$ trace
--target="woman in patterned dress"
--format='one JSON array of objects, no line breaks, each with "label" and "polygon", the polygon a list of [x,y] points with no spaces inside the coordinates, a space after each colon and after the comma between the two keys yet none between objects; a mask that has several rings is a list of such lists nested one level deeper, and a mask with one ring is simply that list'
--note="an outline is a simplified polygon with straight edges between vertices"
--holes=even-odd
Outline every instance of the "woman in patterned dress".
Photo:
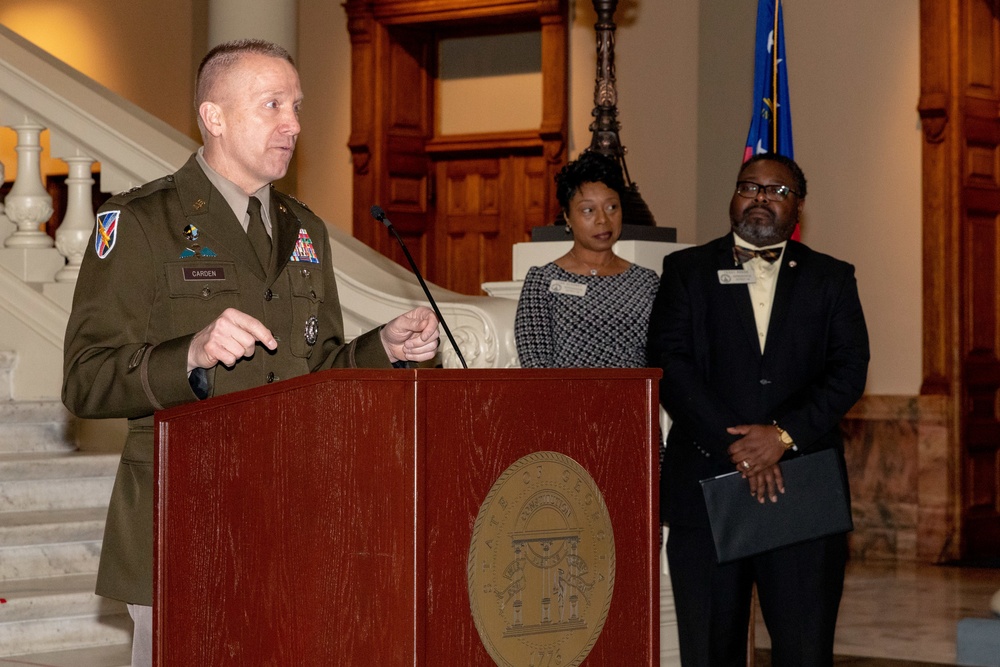
[{"label": "woman in patterned dress", "polygon": [[522,287],[515,320],[515,337],[521,367],[642,367],[646,365],[646,335],[651,305],[658,287],[658,277],[654,271],[631,263],[616,255],[612,248],[622,232],[621,197],[625,187],[621,169],[616,161],[599,153],[588,151],[564,167],[556,176],[557,198],[561,206],[568,234],[572,234],[573,246],[566,254],[545,265],[529,269]]}]

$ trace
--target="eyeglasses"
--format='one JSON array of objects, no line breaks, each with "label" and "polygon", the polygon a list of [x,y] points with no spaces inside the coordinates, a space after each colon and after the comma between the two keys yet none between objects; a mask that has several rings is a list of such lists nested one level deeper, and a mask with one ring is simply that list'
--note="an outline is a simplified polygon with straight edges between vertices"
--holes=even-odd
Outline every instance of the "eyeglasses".
[{"label": "eyeglasses", "polygon": [[736,185],[736,193],[742,197],[747,198],[755,198],[760,191],[763,191],[766,199],[770,201],[784,201],[790,193],[801,197],[801,195],[785,185],[764,185],[749,181],[739,181]]}]

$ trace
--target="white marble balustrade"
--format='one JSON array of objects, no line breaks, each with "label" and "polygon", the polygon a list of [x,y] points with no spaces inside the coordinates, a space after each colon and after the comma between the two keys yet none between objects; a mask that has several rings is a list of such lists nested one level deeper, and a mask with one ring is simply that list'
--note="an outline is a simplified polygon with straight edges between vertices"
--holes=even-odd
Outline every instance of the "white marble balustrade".
[{"label": "white marble balustrade", "polygon": [[[53,152],[68,165],[68,176],[66,180],[66,209],[64,218],[59,222],[55,244],[43,227],[53,214],[53,200],[43,182],[40,167],[43,149],[41,135],[48,129],[24,112],[8,106],[0,116],[17,135],[15,150],[17,160],[15,180],[0,210],[9,225],[3,225],[0,237],[3,241],[0,257],[0,265],[22,281],[30,284],[75,283],[93,224],[92,167],[96,160],[69,141],[52,136]],[[71,304],[72,286],[68,288],[48,290],[48,295],[68,311]],[[0,177],[7,171],[0,163]],[[7,119],[11,116],[15,117],[12,123]]]},{"label": "white marble balustrade", "polygon": [[15,149],[17,156],[17,177],[12,188],[5,201],[5,209],[8,219],[15,224],[16,229],[4,242],[5,248],[47,248],[53,245],[52,241],[39,227],[53,214],[52,200],[41,181],[40,157],[42,150],[40,138],[43,127],[25,114],[16,114],[22,117],[9,126],[17,133],[17,143]]}]

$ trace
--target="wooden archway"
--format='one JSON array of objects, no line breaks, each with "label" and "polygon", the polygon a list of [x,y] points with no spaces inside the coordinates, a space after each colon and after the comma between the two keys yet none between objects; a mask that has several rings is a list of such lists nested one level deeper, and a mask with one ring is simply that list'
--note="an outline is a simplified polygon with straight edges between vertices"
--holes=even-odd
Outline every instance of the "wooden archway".
[{"label": "wooden archway", "polygon": [[[345,4],[352,44],[352,129],[349,144],[354,159],[353,226],[355,236],[378,251],[405,265],[402,251],[369,216],[370,205],[379,203],[402,236],[422,271],[433,282],[461,293],[480,294],[482,282],[510,280],[513,243],[529,240],[531,228],[551,221],[557,212],[552,178],[566,160],[568,11],[565,0],[349,0]],[[535,130],[442,137],[435,134],[434,91],[436,44],[440,36],[482,31],[539,30],[541,38],[543,106],[539,127]]]}]

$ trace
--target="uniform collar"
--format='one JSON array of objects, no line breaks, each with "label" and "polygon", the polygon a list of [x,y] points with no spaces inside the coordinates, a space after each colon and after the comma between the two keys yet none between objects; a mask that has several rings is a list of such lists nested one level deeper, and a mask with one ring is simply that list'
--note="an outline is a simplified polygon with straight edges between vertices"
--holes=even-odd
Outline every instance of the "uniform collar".
[{"label": "uniform collar", "polygon": [[[245,224],[249,199],[250,195],[246,194],[240,187],[220,174],[209,165],[204,157],[204,147],[200,147],[196,154],[196,159],[206,176],[227,202],[241,224]],[[270,183],[253,193],[261,202],[262,215],[267,229],[272,231],[272,223],[270,219]]]}]

